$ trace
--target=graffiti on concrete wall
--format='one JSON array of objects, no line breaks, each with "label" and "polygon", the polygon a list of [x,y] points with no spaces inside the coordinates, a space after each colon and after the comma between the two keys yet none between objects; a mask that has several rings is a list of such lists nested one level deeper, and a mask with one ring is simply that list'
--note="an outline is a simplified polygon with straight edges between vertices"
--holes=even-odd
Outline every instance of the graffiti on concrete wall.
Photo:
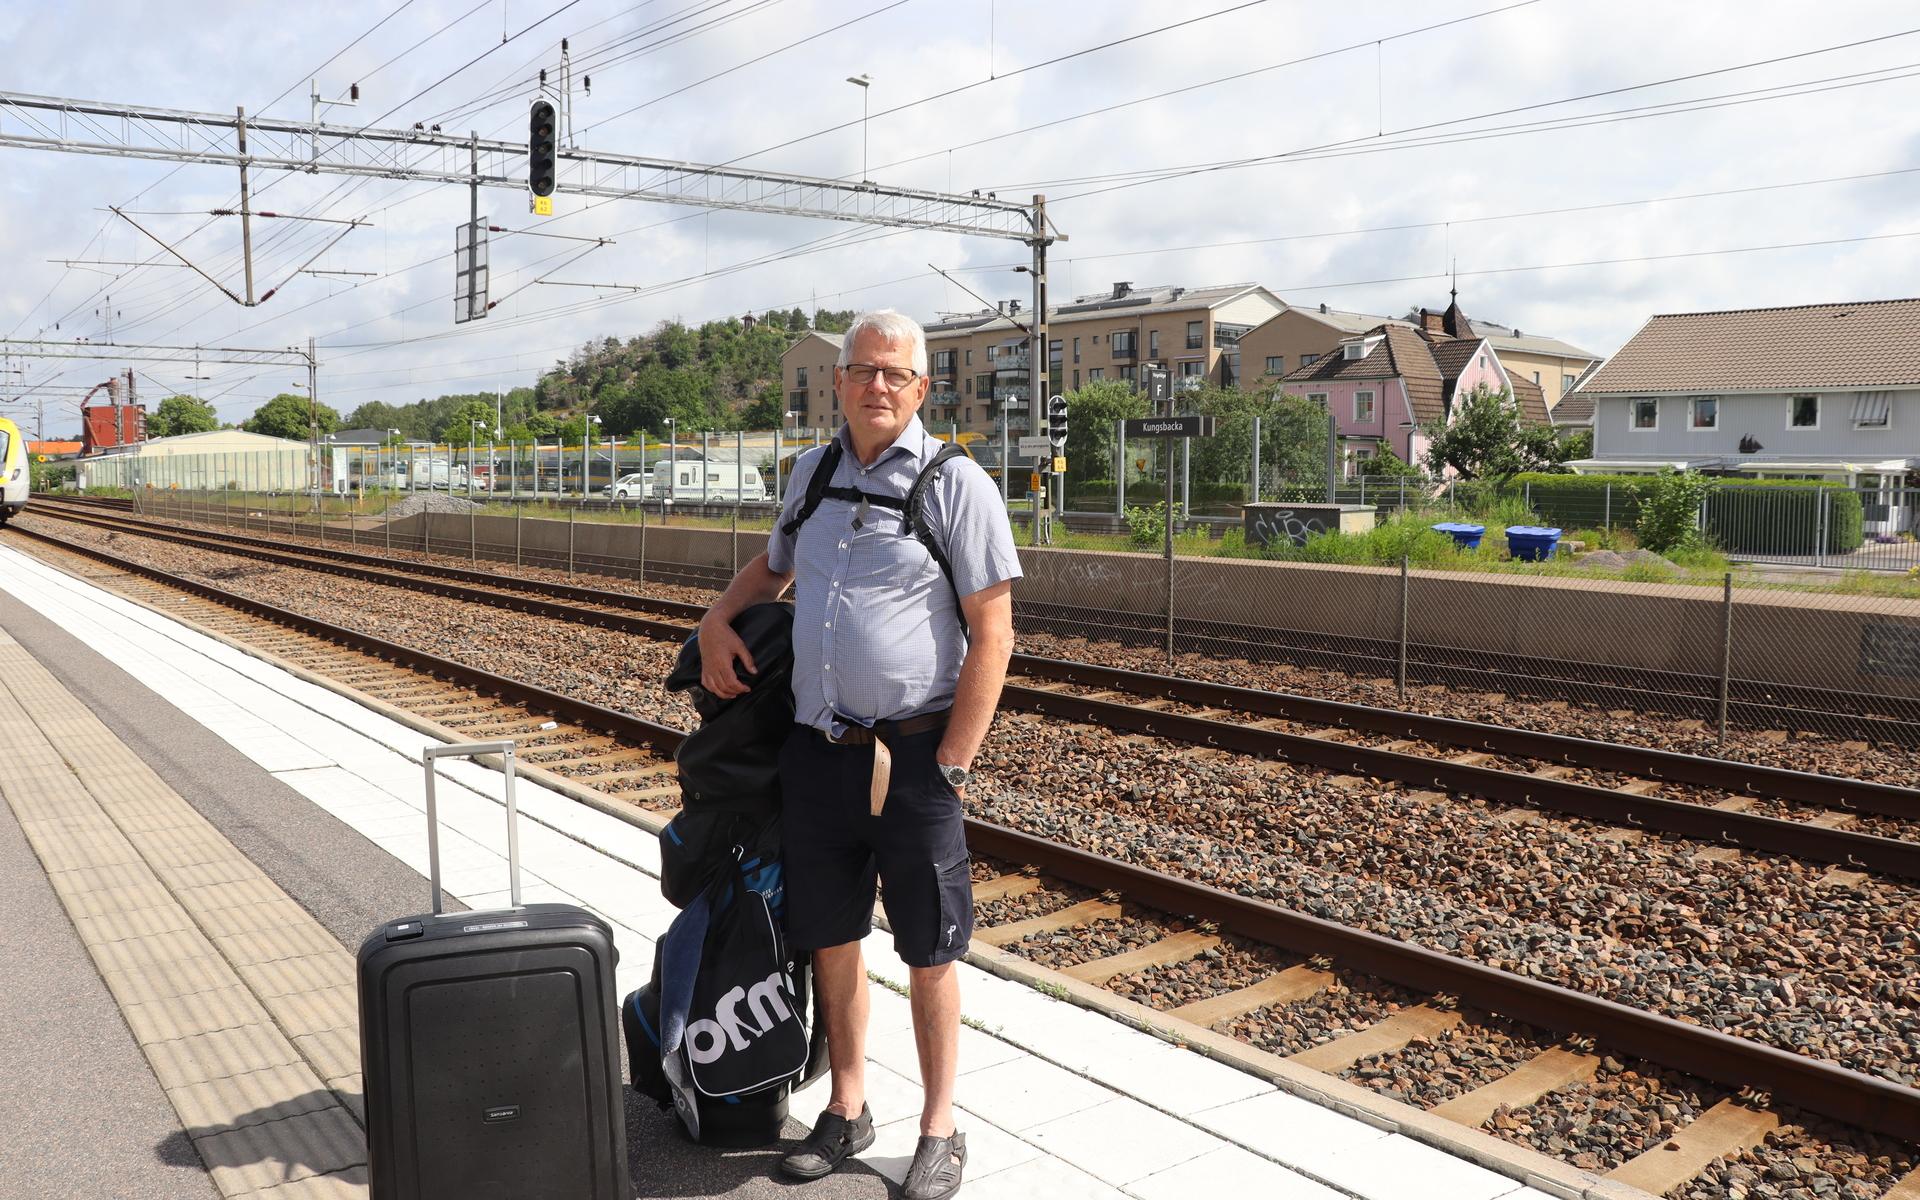
[{"label": "graffiti on concrete wall", "polygon": [[1246,540],[1263,548],[1280,540],[1295,546],[1304,545],[1309,537],[1327,532],[1326,513],[1323,509],[1299,511],[1288,507],[1247,513]]}]

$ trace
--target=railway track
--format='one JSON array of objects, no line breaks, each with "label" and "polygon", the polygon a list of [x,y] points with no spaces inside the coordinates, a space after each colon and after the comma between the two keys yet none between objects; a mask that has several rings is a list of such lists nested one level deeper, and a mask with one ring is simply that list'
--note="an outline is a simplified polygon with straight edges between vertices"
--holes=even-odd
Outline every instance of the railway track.
[{"label": "railway track", "polygon": [[[1001,704],[1008,709],[1398,783],[1442,802],[1459,795],[1515,807],[1515,819],[1534,811],[1610,824],[1632,838],[1651,832],[1715,843],[1709,855],[1751,851],[1829,864],[1838,883],[1857,871],[1920,880],[1920,792],[1888,785],[1664,751],[1018,654]],[[705,611],[700,605],[441,565],[406,562],[315,546],[290,548],[264,539],[197,531],[121,516],[62,514],[83,524],[314,571],[678,642]]]},{"label": "railway track", "polygon": [[[1573,701],[1710,721],[1718,717],[1720,681],[1715,675],[1626,667],[1415,643],[1407,647],[1406,684],[1500,693],[1546,701]],[[1906,710],[1910,702],[1861,692],[1736,679],[1729,682],[1727,716],[1730,726],[1755,730],[1809,731],[1901,747],[1920,747],[1920,727]],[[1234,661],[1281,664],[1391,680],[1399,670],[1399,644],[1391,639],[1329,636],[1319,631],[1177,619],[1174,642],[1179,650]],[[1019,602],[1016,609],[1023,628],[1137,647],[1158,647],[1167,635],[1164,615],[1089,606]],[[648,575],[696,586],[723,586],[729,572],[684,564],[648,564]],[[607,574],[631,574],[624,564],[600,564]],[[130,501],[81,501],[130,508]],[[432,550],[417,543],[404,548]],[[307,532],[288,522],[289,531]]]},{"label": "railway track", "polygon": [[[982,926],[976,935],[976,962],[1047,986],[1286,1084],[1342,1093],[1393,1072],[1395,1059],[1497,1043],[1500,1050],[1436,1086],[1390,1088],[1382,1111],[1425,1109],[1424,1137],[1449,1124],[1467,1141],[1503,1138],[1519,1170],[1545,1170],[1528,1148],[1555,1153],[1565,1179],[1599,1176],[1658,1195],[1771,1153],[1783,1117],[1820,1128],[1829,1148],[1836,1138],[1870,1146],[1877,1194],[1904,1200],[1920,1187],[1914,1163],[1870,1134],[1920,1141],[1919,1090],[1087,852],[1005,827],[969,819]],[[680,731],[292,612],[41,532],[18,529],[46,556],[159,609],[445,728],[449,737],[515,737],[529,766],[612,811],[677,808],[671,755]],[[1619,1092],[1643,1097],[1650,1086],[1662,1116],[1632,1125],[1614,1145],[1586,1139],[1569,1150],[1555,1130],[1567,1104],[1606,1107]],[[1277,1042],[1258,1031],[1296,1009],[1338,1021],[1340,1029]],[[1837,1133],[1809,1119],[1808,1112],[1852,1127]],[[1224,960],[1226,981],[1207,979]]]}]

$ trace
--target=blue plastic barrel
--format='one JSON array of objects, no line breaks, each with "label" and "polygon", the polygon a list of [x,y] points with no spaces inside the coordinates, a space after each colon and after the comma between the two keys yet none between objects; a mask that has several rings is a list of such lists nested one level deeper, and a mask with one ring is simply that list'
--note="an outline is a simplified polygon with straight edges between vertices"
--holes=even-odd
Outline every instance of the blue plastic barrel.
[{"label": "blue plastic barrel", "polygon": [[1562,532],[1561,528],[1522,526],[1511,526],[1506,529],[1509,551],[1512,559],[1520,561],[1543,561],[1552,558]]},{"label": "blue plastic barrel", "polygon": [[1448,535],[1462,548],[1473,550],[1478,548],[1485,531],[1484,525],[1452,522],[1444,522],[1429,526],[1434,530]]}]

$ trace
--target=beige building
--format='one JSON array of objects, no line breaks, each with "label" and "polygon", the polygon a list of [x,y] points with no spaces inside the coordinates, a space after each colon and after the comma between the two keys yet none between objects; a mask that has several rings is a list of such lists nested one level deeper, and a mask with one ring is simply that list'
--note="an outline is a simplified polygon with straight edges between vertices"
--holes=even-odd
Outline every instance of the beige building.
[{"label": "beige building", "polygon": [[309,486],[313,449],[307,442],[287,440],[232,428],[144,441],[119,452],[80,460],[81,487],[114,486],[132,488],[243,488],[251,490],[301,489]]},{"label": "beige building", "polygon": [[1244,387],[1251,390],[1321,360],[1336,349],[1342,341],[1388,324],[1407,324],[1390,317],[1332,309],[1323,303],[1316,308],[1290,306],[1243,336],[1240,342]]},{"label": "beige building", "polygon": [[[1240,337],[1283,310],[1284,304],[1263,286],[1244,284],[1192,288],[1177,286],[1138,287],[1124,281],[1099,294],[1077,297],[1049,312],[1050,378],[1045,394],[1063,393],[1100,378],[1142,382],[1147,368],[1163,366],[1179,379],[1238,387],[1241,375]],[[1004,417],[1010,438],[1034,432],[1026,310],[1020,302],[1011,300],[998,308],[947,317],[926,324],[931,386],[921,417],[931,428],[998,435]],[[785,352],[781,361],[791,423],[813,428],[837,426],[839,416],[830,373],[842,343],[838,335],[810,333]]]}]

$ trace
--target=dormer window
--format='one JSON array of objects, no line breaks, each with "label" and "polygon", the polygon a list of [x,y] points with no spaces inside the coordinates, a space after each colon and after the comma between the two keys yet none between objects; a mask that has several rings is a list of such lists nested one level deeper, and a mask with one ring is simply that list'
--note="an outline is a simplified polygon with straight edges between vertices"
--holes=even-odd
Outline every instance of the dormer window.
[{"label": "dormer window", "polygon": [[1353,361],[1363,358],[1365,351],[1364,344],[1360,342],[1347,342],[1342,347],[1344,360]]}]

